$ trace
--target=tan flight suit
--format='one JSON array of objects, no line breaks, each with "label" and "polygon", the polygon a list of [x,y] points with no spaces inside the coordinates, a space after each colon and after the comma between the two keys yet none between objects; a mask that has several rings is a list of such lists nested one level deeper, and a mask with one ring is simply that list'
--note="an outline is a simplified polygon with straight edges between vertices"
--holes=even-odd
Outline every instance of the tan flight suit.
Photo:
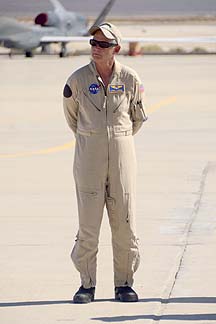
[{"label": "tan flight suit", "polygon": [[79,222],[79,229],[76,242],[71,255],[76,268],[80,273],[82,285],[86,288],[94,287],[96,283],[96,257],[98,249],[98,241],[104,206],[106,206],[112,233],[113,259],[114,263],[114,286],[133,286],[133,275],[139,264],[139,254],[135,226],[135,195],[136,161],[133,136],[139,129],[146,118],[143,108],[142,99],[142,86],[136,73],[131,69],[122,65],[116,61],[110,83],[106,89],[96,70],[94,61],[79,69],[70,76],[64,89],[64,110],[68,124],[75,134],[76,142],[74,165],[74,174],[78,204]]}]

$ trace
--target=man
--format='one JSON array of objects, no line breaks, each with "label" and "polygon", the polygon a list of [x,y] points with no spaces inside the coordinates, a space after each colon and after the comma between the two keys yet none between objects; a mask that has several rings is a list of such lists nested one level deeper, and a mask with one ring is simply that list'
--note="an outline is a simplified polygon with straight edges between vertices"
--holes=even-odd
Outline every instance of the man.
[{"label": "man", "polygon": [[121,35],[119,31],[113,24],[104,23],[90,28],[90,34],[94,36],[90,41],[91,46],[92,62],[74,72],[69,78],[64,88],[64,108],[66,119],[76,138],[76,143],[74,163],[74,174],[78,206],[79,220],[79,229],[75,245],[71,255],[76,268],[80,272],[81,286],[73,298],[74,303],[87,303],[94,300],[96,281],[96,257],[98,249],[98,238],[105,204],[106,206],[112,233],[112,240],[114,267],[115,299],[127,302],[139,301],[135,291],[131,288],[133,284],[133,275],[139,264],[139,256],[137,240],[135,229],[135,192],[136,162],[133,138],[146,119],[142,101],[143,87],[135,71],[121,64],[115,60],[115,56],[120,50]]}]

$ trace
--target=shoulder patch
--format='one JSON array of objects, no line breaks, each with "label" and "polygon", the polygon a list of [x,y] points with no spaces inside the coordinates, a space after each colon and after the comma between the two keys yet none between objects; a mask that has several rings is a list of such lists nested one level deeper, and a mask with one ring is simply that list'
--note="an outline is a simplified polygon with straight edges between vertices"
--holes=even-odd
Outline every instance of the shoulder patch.
[{"label": "shoulder patch", "polygon": [[64,88],[63,93],[64,97],[68,98],[72,96],[72,92],[69,86],[68,85],[67,83]]}]

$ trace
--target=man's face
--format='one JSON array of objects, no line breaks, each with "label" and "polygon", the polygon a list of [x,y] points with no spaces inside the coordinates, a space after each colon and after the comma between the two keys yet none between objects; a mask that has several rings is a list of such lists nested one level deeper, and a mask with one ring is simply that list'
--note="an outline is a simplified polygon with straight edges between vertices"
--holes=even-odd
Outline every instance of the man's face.
[{"label": "man's face", "polygon": [[[91,52],[93,60],[97,63],[98,62],[104,62],[104,63],[113,59],[115,53],[119,52],[118,51],[119,46],[112,47],[106,48],[102,48],[98,45],[96,46],[91,46]],[[99,30],[94,34],[93,39],[100,41],[111,42],[111,40],[106,38],[100,30]]]}]

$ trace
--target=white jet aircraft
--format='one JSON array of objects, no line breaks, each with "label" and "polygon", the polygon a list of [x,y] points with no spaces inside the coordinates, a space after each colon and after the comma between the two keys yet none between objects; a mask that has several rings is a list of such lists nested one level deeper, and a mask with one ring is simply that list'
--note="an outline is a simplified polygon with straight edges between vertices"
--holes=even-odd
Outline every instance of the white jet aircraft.
[{"label": "white jet aircraft", "polygon": [[[22,49],[25,53],[26,57],[33,57],[33,50],[39,47],[42,47],[42,51],[46,52],[50,43],[61,43],[61,50],[59,54],[60,57],[66,56],[66,45],[70,40],[75,41],[77,36],[84,40],[84,36],[88,36],[88,29],[89,29],[86,17],[80,15],[74,12],[71,12],[65,9],[61,3],[57,0],[50,0],[54,7],[54,10],[38,14],[35,18],[35,24],[31,25],[27,23],[17,21],[16,19],[5,17],[4,16],[0,17],[0,44],[6,48],[15,49]],[[95,24],[103,22],[116,0],[109,0],[108,2],[99,15],[94,23]],[[69,37],[69,41],[67,38],[64,37]]]}]

